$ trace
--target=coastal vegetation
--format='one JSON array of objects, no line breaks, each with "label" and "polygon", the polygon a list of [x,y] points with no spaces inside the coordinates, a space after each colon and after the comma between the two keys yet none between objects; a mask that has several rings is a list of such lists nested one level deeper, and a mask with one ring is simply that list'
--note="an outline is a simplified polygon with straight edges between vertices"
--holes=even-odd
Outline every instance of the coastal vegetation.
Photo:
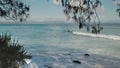
[{"label": "coastal vegetation", "polygon": [[72,18],[74,21],[78,23],[79,29],[83,29],[81,28],[86,27],[87,29],[87,31],[91,31],[91,32],[96,34],[99,33],[100,33],[100,32],[103,28],[102,26],[101,28],[101,23],[99,17],[97,13],[97,8],[102,6],[102,2],[99,0],[91,1],[93,0],[61,0],[62,6],[64,8],[64,12],[68,20]]},{"label": "coastal vegetation", "polygon": [[26,59],[30,59],[33,57],[29,54],[27,54],[27,52],[25,48],[22,46],[24,45],[22,45],[17,42],[11,40],[11,36],[7,34],[4,34],[0,35],[0,68],[19,68],[19,66],[24,65],[26,63],[25,60]]},{"label": "coastal vegetation", "polygon": [[[81,29],[85,27],[87,30],[88,31],[92,32],[92,33],[96,34],[100,33],[101,30],[103,30],[103,26],[102,28],[101,23],[97,9],[99,9],[99,10],[103,8],[102,1],[103,0],[54,0],[55,2],[55,4],[61,5],[63,8],[63,10],[67,18],[67,20],[70,20],[71,19],[75,21],[76,22],[77,22],[79,29]],[[120,1],[116,0],[112,0],[115,4],[116,6],[117,4],[117,7],[116,12],[117,10],[119,17],[120,15]]]},{"label": "coastal vegetation", "polygon": [[120,17],[120,1],[113,0],[117,7],[116,11],[118,12],[118,16]]},{"label": "coastal vegetation", "polygon": [[13,22],[20,21],[21,22],[26,20],[29,16],[29,13],[28,13],[30,9],[29,10],[29,5],[27,5],[20,0],[0,0],[0,17],[6,19],[8,21],[15,21]]}]

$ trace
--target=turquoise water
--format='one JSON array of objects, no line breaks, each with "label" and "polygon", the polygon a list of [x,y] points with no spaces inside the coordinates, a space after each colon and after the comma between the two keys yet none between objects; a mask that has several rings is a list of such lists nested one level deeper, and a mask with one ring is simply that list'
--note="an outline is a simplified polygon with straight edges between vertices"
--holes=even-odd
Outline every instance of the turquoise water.
[{"label": "turquoise water", "polygon": [[[86,36],[76,35],[66,31],[69,30],[78,31],[78,29],[76,25],[68,24],[1,24],[0,26],[0,30],[1,34],[3,33],[7,33],[12,35],[12,39],[14,40],[15,39],[19,41],[19,43],[23,44],[29,52],[29,53],[33,55],[33,57],[30,64],[26,65],[26,68],[47,68],[47,66],[51,66],[53,68],[120,68],[120,64],[119,66],[120,60],[120,40],[116,40],[101,38],[88,37]],[[120,37],[120,25],[104,25],[104,29],[101,33],[105,35],[111,35]],[[78,64],[72,63],[72,60],[79,60],[83,63],[82,64]],[[90,55],[90,57],[85,57],[84,55],[85,53],[89,53]]]}]

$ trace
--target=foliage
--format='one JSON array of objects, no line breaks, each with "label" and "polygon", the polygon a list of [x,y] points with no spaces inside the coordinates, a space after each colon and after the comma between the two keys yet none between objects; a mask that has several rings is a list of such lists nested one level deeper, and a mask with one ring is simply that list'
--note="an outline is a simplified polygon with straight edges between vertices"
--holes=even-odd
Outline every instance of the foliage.
[{"label": "foliage", "polygon": [[0,60],[2,63],[2,68],[18,68],[19,66],[20,65],[25,63],[25,60],[23,59],[28,59],[32,58],[32,56],[28,54],[27,53],[26,49],[21,45],[17,43],[11,41],[11,36],[6,34],[4,35],[0,35]]},{"label": "foliage", "polygon": [[113,0],[116,5],[117,5],[117,9],[115,10],[119,13],[118,14],[120,18],[120,1],[118,0]]},{"label": "foliage", "polygon": [[120,5],[117,6],[119,7],[115,10],[119,13],[118,14],[120,18]]},{"label": "foliage", "polygon": [[21,22],[27,20],[25,19],[29,17],[29,15],[28,11],[30,10],[28,5],[27,5],[22,2],[20,1],[22,0],[0,0],[0,17],[5,18],[7,20],[20,21]]},{"label": "foliage", "polygon": [[81,28],[86,27],[87,29],[87,31],[91,31],[93,33],[97,33],[95,34],[100,33],[100,31],[104,28],[102,27],[101,26],[101,25],[99,17],[96,10],[98,8],[96,7],[101,7],[102,4],[101,1],[97,0],[55,0],[60,3],[58,4],[61,4],[64,9],[64,12],[68,20],[71,19],[72,19],[76,22],[78,23],[79,27],[80,30]]}]

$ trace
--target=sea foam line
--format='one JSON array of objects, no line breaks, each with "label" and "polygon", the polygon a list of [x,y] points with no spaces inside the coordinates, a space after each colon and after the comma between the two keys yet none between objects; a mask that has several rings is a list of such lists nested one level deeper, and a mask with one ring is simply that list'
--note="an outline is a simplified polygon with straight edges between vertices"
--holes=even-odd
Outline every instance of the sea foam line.
[{"label": "sea foam line", "polygon": [[81,32],[77,32],[73,31],[72,33],[78,35],[86,36],[90,37],[101,38],[109,39],[114,40],[120,40],[120,36],[112,35],[99,34],[94,34]]}]

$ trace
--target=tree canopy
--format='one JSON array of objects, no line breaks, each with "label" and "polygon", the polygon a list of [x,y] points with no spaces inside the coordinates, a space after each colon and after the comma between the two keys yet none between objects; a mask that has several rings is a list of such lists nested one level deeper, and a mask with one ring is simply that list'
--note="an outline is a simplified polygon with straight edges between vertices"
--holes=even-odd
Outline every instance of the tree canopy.
[{"label": "tree canopy", "polygon": [[29,15],[28,11],[30,10],[28,5],[24,4],[21,0],[0,0],[0,17],[5,18],[7,20],[20,21],[21,22],[27,20],[25,19],[29,17]]},{"label": "tree canopy", "polygon": [[120,1],[118,0],[113,0],[115,4],[117,7],[116,11],[118,12],[118,16],[120,17]]},{"label": "tree canopy", "polygon": [[103,28],[102,26],[101,28],[101,23],[99,17],[97,13],[97,8],[102,6],[102,2],[99,0],[56,0],[56,4],[58,1],[58,5],[59,4],[64,8],[64,12],[68,20],[71,19],[72,19],[76,22],[78,23],[79,27],[79,29],[83,29],[81,28],[85,27],[88,29],[86,30],[96,34],[99,33],[100,33],[100,32]]}]

